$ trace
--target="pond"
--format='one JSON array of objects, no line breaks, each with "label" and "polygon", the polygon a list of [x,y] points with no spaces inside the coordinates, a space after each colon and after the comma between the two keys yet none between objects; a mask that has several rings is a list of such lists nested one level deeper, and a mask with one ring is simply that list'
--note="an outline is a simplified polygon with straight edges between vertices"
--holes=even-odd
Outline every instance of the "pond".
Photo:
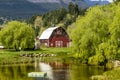
[{"label": "pond", "polygon": [[[35,64],[28,65],[30,64],[14,65],[4,66],[0,66],[0,80],[90,80],[90,78],[92,75],[96,75],[101,74],[104,72],[104,68],[99,66],[87,66],[87,65],[74,62],[70,63],[66,63],[59,60],[57,60],[39,61],[38,62],[36,59]],[[39,78],[28,77],[28,73],[33,72],[41,72],[39,71],[47,72],[47,77],[45,79]]]}]

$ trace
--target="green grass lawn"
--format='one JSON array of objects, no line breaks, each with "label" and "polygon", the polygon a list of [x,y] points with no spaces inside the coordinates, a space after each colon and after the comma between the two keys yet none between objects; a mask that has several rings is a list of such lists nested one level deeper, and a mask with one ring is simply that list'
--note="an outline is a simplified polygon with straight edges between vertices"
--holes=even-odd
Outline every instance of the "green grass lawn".
[{"label": "green grass lawn", "polygon": [[35,50],[21,51],[16,51],[13,49],[2,49],[1,48],[0,53],[58,53],[63,52],[61,53],[66,53],[70,52],[70,48],[42,48],[39,50]]},{"label": "green grass lawn", "polygon": [[26,51],[17,51],[10,49],[12,50],[5,49],[1,49],[0,52],[0,64],[11,64],[15,63],[16,65],[16,63],[29,62],[27,61],[32,62],[32,59],[28,57],[23,57],[25,58],[21,57],[20,58],[20,54],[39,54],[37,53],[42,54],[56,54],[60,56],[67,55],[65,54],[70,53],[70,48],[41,48],[40,50]]}]

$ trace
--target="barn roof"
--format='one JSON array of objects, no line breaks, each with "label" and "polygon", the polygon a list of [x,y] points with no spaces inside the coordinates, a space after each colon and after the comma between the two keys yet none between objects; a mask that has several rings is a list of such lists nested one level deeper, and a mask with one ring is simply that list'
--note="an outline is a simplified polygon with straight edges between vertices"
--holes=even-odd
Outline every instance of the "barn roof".
[{"label": "barn roof", "polygon": [[44,31],[43,32],[40,37],[39,39],[49,39],[53,31],[59,27],[52,27],[50,28],[49,28]]}]

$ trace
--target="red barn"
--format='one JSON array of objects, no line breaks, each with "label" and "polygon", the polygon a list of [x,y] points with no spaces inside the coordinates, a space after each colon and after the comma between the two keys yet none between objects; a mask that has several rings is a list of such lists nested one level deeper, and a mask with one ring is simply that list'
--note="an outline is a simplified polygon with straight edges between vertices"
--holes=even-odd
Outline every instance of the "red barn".
[{"label": "red barn", "polygon": [[61,27],[52,27],[50,28],[49,28],[44,31],[43,32],[40,37],[40,39],[39,37],[41,45],[48,47],[69,47],[70,45],[70,39],[66,31],[64,31],[66,30]]}]

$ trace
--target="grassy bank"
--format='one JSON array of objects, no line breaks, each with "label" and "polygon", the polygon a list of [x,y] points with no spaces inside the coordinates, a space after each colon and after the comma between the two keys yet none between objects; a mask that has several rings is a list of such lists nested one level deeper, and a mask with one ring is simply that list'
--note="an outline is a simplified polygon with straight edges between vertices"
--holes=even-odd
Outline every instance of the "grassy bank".
[{"label": "grassy bank", "polygon": [[29,57],[20,57],[21,54],[55,54],[59,56],[63,56],[67,54],[68,53],[70,53],[70,49],[68,48],[43,48],[39,50],[29,51],[21,51],[9,50],[5,50],[7,49],[0,50],[0,64],[4,65],[5,64],[12,64],[27,63],[32,63],[34,61],[33,58]]}]

